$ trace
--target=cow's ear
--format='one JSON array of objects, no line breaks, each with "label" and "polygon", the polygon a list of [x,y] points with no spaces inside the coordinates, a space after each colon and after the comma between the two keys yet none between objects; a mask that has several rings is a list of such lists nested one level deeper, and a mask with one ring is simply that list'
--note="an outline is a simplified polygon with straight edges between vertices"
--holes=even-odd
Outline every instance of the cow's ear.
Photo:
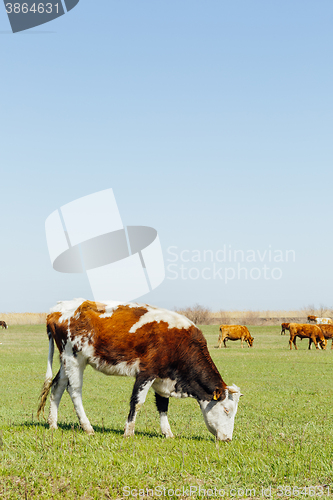
[{"label": "cow's ear", "polygon": [[227,389],[229,393],[233,394],[238,392],[238,390],[237,390],[233,387],[232,386],[228,386]]},{"label": "cow's ear", "polygon": [[216,401],[220,399],[222,394],[222,393],[221,389],[218,388],[214,391],[213,396],[213,400],[217,400]]}]

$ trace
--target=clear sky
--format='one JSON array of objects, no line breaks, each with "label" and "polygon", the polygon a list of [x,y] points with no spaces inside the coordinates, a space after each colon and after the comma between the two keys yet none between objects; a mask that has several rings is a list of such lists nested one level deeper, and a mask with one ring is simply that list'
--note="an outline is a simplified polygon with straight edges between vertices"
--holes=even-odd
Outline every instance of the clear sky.
[{"label": "clear sky", "polygon": [[[22,33],[12,34],[4,6],[0,6],[0,58],[1,62],[0,105],[0,211],[0,312],[46,311],[58,300],[92,296],[86,276],[58,273],[52,269],[46,244],[44,224],[49,214],[67,202],[100,190],[113,188],[124,225],[150,225],[158,230],[167,269],[165,282],[141,300],[170,309],[199,303],[214,309],[294,309],[312,304],[332,306],[333,252],[332,219],[333,150],[332,93],[333,5],[331,0],[310,1],[224,0],[98,0],[81,0],[72,11],[50,23]],[[224,263],[229,251],[241,250]]]}]

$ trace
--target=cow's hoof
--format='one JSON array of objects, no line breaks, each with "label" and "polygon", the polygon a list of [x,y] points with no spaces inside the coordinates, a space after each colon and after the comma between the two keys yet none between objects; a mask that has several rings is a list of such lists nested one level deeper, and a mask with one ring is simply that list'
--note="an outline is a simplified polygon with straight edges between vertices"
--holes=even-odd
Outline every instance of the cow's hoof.
[{"label": "cow's hoof", "polygon": [[171,431],[167,433],[163,433],[164,437],[167,438],[173,438],[175,437]]},{"label": "cow's hoof", "polygon": [[48,419],[49,429],[52,430],[56,430],[58,429],[57,422],[50,419]]},{"label": "cow's hoof", "polygon": [[123,437],[133,437],[134,435],[134,422],[130,422],[130,423],[127,422],[125,426],[124,433]]},{"label": "cow's hoof", "polygon": [[83,425],[81,424],[82,429],[84,430],[87,435],[94,435],[94,430],[90,424],[88,425]]}]

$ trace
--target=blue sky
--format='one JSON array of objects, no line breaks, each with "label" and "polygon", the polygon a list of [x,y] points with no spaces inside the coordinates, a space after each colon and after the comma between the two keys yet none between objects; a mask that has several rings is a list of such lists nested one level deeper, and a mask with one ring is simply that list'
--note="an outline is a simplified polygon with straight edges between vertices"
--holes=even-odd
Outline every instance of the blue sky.
[{"label": "blue sky", "polygon": [[[58,300],[92,296],[86,276],[60,274],[52,269],[46,245],[44,223],[49,214],[66,203],[99,190],[113,188],[124,224],[152,226],[158,230],[167,268],[171,264],[169,246],[180,255],[175,268],[180,275],[180,266],[198,269],[199,279],[169,279],[175,275],[168,271],[162,285],[141,299],[150,303],[170,308],[198,303],[217,309],[293,309],[311,304],[332,306],[332,203],[333,159],[332,90],[333,6],[331,2],[246,0],[176,1],[99,1],[98,6],[88,0],[81,0],[75,9],[53,22],[25,32],[12,35],[4,7],[0,11],[1,90],[0,99],[1,155],[1,184],[0,311],[46,311]],[[245,251],[294,250],[295,261],[274,263],[283,272],[280,279],[250,279],[213,279],[213,266],[236,268],[239,262],[217,263],[181,262],[180,251],[206,250],[217,251],[225,246]],[[264,265],[273,268],[272,262],[246,263],[248,272]],[[200,272],[208,265],[210,279],[203,279]]]}]

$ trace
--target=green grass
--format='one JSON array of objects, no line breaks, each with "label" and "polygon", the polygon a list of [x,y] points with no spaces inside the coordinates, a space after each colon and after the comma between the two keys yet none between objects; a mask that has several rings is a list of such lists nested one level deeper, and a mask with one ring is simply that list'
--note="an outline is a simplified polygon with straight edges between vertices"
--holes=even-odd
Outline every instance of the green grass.
[{"label": "green grass", "polygon": [[[248,327],[255,338],[254,348],[240,348],[240,342],[227,342],[228,348],[217,349],[218,326],[203,326],[212,357],[227,384],[236,383],[243,392],[235,422],[234,438],[231,443],[216,443],[206,428],[198,404],[193,399],[170,400],[169,421],[176,438],[169,441],[160,436],[158,415],[151,390],[137,421],[135,438],[123,440],[122,433],[128,411],[133,379],[104,376],[88,367],[85,372],[83,400],[86,412],[95,430],[95,435],[89,438],[80,430],[69,396],[65,392],[60,406],[58,431],[49,431],[45,422],[36,423],[36,407],[46,368],[48,343],[44,326],[14,326],[0,332],[0,430],[1,440],[0,499],[86,499],[127,498],[125,486],[138,490],[157,487],[169,489],[196,487],[224,489],[225,497],[245,498],[262,497],[262,489],[271,486],[273,498],[288,498],[288,489],[280,496],[278,486],[316,486],[332,486],[333,471],[332,388],[333,351],[307,350],[308,342],[297,340],[299,351],[289,351],[288,336],[280,336],[280,327]],[[59,365],[55,355],[54,373]]]}]

